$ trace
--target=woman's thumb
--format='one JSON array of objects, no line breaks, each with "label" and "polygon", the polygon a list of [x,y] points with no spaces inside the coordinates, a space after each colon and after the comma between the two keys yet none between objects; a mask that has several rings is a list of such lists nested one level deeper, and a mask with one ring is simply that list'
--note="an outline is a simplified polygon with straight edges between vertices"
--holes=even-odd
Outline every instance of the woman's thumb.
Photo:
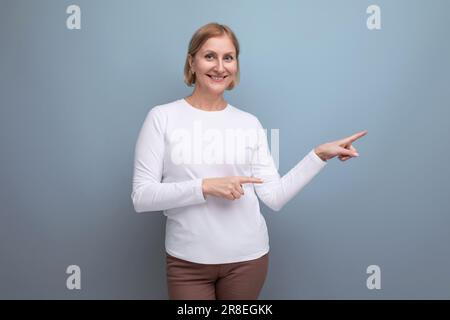
[{"label": "woman's thumb", "polygon": [[345,148],[340,147],[339,151],[339,155],[344,156],[356,157],[360,155],[356,152]]}]

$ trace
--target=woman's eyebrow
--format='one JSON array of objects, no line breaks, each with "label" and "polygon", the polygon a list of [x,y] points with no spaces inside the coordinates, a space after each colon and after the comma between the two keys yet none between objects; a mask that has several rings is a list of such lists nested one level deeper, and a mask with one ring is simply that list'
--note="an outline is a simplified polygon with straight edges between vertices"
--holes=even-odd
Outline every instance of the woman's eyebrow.
[{"label": "woman's eyebrow", "polygon": [[[209,52],[216,53],[215,51],[211,50],[205,50],[205,53]],[[230,52],[224,53],[227,54],[233,54],[236,52],[232,51]]]}]

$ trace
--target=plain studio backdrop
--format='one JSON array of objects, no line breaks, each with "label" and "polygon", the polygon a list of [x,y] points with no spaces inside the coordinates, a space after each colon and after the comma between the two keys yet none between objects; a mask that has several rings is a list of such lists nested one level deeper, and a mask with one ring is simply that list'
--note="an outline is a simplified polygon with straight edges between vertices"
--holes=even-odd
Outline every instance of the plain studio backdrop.
[{"label": "plain studio backdrop", "polygon": [[[154,106],[183,98],[193,90],[183,83],[183,68],[189,39],[197,28],[211,21],[226,24],[234,30],[241,44],[241,83],[224,97],[233,105],[256,115],[266,129],[280,129],[280,174],[284,174],[316,146],[366,129],[370,132],[354,144],[361,156],[344,162],[335,159],[278,213],[261,204],[262,212],[268,224],[271,248],[269,273],[260,299],[360,298],[450,298],[450,202],[448,183],[450,178],[448,141],[450,137],[450,51],[448,15],[450,11],[449,1],[273,1],[81,1],[33,1],[1,0],[0,24],[0,298],[57,299],[167,299],[164,248],[165,218],[161,212],[135,213],[130,197],[135,143],[146,114]],[[81,290],[66,288],[67,266],[78,265],[81,271]],[[67,29],[68,7],[75,3],[81,10],[81,29]],[[377,265],[381,271],[381,289],[367,289],[368,266]],[[367,26],[369,5],[380,6],[381,29],[370,30]]]}]

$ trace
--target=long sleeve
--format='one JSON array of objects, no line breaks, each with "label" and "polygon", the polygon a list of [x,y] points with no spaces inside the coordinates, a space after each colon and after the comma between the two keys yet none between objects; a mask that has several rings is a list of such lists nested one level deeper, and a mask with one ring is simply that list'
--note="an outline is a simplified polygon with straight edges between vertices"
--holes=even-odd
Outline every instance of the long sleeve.
[{"label": "long sleeve", "polygon": [[136,212],[158,211],[202,203],[207,201],[203,195],[201,178],[178,182],[162,183],[163,163],[165,146],[164,135],[164,125],[165,119],[159,111],[157,106],[149,111],[141,129],[136,143],[134,165],[132,192],[131,196],[134,208]]},{"label": "long sleeve", "polygon": [[298,163],[287,173],[281,178],[268,148],[267,137],[264,132],[261,123],[257,121],[259,130],[257,147],[252,158],[252,176],[263,179],[263,183],[259,184],[255,183],[254,185],[256,193],[261,201],[274,211],[279,211],[289,201],[306,185],[316,176],[327,163],[318,157],[313,148],[299,163]]}]

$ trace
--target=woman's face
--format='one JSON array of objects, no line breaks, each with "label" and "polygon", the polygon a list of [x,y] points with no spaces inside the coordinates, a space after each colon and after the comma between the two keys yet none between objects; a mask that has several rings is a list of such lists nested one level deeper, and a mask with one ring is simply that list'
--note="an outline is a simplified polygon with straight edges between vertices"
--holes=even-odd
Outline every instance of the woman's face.
[{"label": "woman's face", "polygon": [[202,90],[206,90],[217,95],[222,94],[235,78],[237,71],[236,51],[232,42],[226,34],[220,37],[215,37],[208,39],[195,55],[194,59],[190,58],[191,64],[191,69],[196,73],[196,86],[199,86]]}]

